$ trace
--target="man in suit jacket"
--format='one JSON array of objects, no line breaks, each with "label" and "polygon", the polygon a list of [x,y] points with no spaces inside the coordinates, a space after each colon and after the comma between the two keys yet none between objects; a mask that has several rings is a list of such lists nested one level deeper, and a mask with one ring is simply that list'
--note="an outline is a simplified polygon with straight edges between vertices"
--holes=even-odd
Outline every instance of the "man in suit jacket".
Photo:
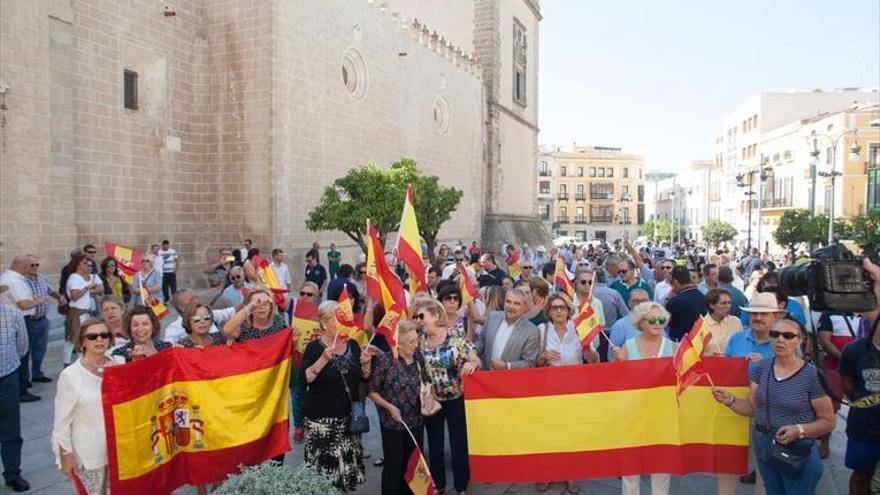
[{"label": "man in suit jacket", "polygon": [[536,326],[524,317],[526,310],[526,294],[517,287],[507,292],[505,300],[504,311],[495,311],[490,313],[483,330],[475,344],[485,370],[497,370],[534,367],[540,350],[540,335]]}]

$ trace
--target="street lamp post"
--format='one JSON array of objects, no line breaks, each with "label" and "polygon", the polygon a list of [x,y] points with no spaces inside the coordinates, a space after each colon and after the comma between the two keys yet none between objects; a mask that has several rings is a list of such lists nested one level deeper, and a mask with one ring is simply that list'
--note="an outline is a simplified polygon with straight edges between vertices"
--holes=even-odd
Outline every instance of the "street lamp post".
[{"label": "street lamp post", "polygon": [[[748,197],[748,217],[747,240],[747,244],[746,251],[750,253],[752,245],[752,206],[753,208],[752,198],[755,193],[753,190],[753,171],[748,171],[746,175],[740,174],[736,175],[737,187],[743,188],[748,187],[748,191],[745,193]],[[748,179],[748,183],[745,183],[744,179],[747,175]]]},{"label": "street lamp post", "polygon": [[[836,170],[836,164],[837,148],[840,140],[850,133],[857,137],[857,129],[854,128],[845,130],[838,134],[821,134],[814,131],[811,133],[813,149],[811,153],[813,165],[818,165],[818,158],[820,154],[818,147],[818,139],[821,138],[827,139],[831,144],[831,169],[827,172],[818,172],[817,175],[831,179],[831,194],[828,205],[829,221],[827,242],[829,245],[834,242],[834,223],[835,215],[834,211],[835,195],[835,184],[837,175],[842,177],[843,173]],[[861,149],[857,139],[849,149],[851,159],[858,159]]]}]

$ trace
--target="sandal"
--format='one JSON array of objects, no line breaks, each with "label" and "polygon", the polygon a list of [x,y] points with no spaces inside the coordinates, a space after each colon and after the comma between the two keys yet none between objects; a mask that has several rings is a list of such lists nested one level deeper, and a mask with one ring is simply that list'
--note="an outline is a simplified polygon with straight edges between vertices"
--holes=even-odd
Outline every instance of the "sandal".
[{"label": "sandal", "polygon": [[569,493],[573,494],[577,494],[580,493],[581,489],[574,481],[569,481],[567,482],[566,483],[566,489]]},{"label": "sandal", "polygon": [[545,492],[550,488],[551,484],[552,483],[537,483],[536,486],[536,490],[539,492]]},{"label": "sandal", "polygon": [[820,459],[827,459],[830,453],[830,448],[828,443],[821,443],[818,449],[818,452]]}]

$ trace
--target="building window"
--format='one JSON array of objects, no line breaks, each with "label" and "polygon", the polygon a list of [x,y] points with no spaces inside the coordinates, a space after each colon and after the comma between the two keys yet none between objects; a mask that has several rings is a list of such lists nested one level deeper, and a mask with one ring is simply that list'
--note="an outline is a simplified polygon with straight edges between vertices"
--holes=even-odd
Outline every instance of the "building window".
[{"label": "building window", "polygon": [[583,167],[578,167],[578,175],[579,177],[583,177],[584,175],[584,171]]},{"label": "building window", "polygon": [[603,178],[605,177],[605,170],[603,167],[599,167],[598,170],[598,177]]},{"label": "building window", "polygon": [[560,166],[560,176],[562,177],[566,177],[567,175],[567,170],[566,166],[562,165],[564,166]]},{"label": "building window", "polygon": [[638,196],[637,201],[640,202],[644,202],[644,185],[638,185],[638,193],[637,191]]},{"label": "building window", "polygon": [[584,212],[584,208],[582,207],[577,207],[576,209],[575,222],[578,223],[584,223],[585,221]]},{"label": "building window", "polygon": [[868,168],[880,168],[880,143],[869,143],[869,149],[867,165]]},{"label": "building window", "polygon": [[342,63],[342,79],[347,91],[356,98],[360,99],[364,97],[366,93],[368,84],[368,77],[366,64],[363,57],[359,51],[352,47],[347,47],[343,54]]},{"label": "building window", "polygon": [[567,223],[568,222],[567,213],[567,207],[560,207],[558,221],[563,223]]},{"label": "building window", "polygon": [[134,110],[138,110],[138,75],[136,71],[124,70],[124,108]]},{"label": "building window", "polygon": [[610,167],[606,169],[606,177],[613,177],[614,173],[613,175],[614,169]]},{"label": "building window", "polygon": [[611,206],[599,205],[590,205],[590,223],[611,223],[613,220],[613,211]]},{"label": "building window", "polygon": [[540,167],[539,175],[542,176],[547,177],[551,176],[551,171],[550,173],[549,165],[547,161],[542,161]]},{"label": "building window", "polygon": [[540,181],[539,184],[540,189],[539,190],[541,194],[549,194],[550,192],[550,182],[548,181]]},{"label": "building window", "polygon": [[628,197],[629,195],[629,187],[628,185],[624,185],[622,186],[621,195],[623,197]]},{"label": "building window", "polygon": [[833,162],[833,148],[831,147],[827,147],[826,150],[826,164],[830,166]]},{"label": "building window", "polygon": [[433,112],[433,116],[435,127],[440,133],[446,133],[449,127],[449,106],[446,97],[440,96],[435,99]]},{"label": "building window", "polygon": [[525,27],[516,19],[514,18],[513,28],[513,100],[521,105],[525,106],[527,101],[526,98],[527,37]]},{"label": "building window", "polygon": [[621,214],[621,223],[626,224],[630,224],[629,208],[621,208],[620,212]]},{"label": "building window", "polygon": [[576,200],[581,200],[581,201],[585,200],[584,184],[578,184],[576,190]]},{"label": "building window", "polygon": [[594,183],[590,185],[591,194],[590,197],[592,199],[603,199],[608,200],[613,199],[613,184],[609,183]]},{"label": "building window", "polygon": [[876,212],[880,212],[880,167],[875,166],[868,171],[867,203],[866,207],[868,212],[874,211]]},{"label": "building window", "polygon": [[589,177],[596,177],[596,168],[594,167],[590,167],[589,170]]},{"label": "building window", "polygon": [[628,168],[629,167],[624,167],[623,170],[623,178],[627,178],[629,177]]},{"label": "building window", "polygon": [[637,222],[640,226],[641,225],[645,223],[645,208],[644,204],[639,204],[637,207]]}]

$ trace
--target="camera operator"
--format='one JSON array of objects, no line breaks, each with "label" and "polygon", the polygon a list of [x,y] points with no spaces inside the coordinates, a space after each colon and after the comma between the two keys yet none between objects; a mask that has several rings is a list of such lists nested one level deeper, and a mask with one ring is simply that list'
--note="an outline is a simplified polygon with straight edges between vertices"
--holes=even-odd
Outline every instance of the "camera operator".
[{"label": "camera operator", "polygon": [[[855,340],[845,347],[840,356],[839,370],[843,394],[852,402],[847,419],[847,447],[845,457],[845,465],[852,470],[850,481],[850,493],[856,495],[866,495],[870,493],[871,478],[880,460],[880,404],[859,404],[859,401],[880,394],[880,333],[877,328],[880,323],[880,308],[875,304],[874,309],[860,314],[869,324],[870,331],[867,336]],[[873,290],[875,301],[880,301],[880,266],[864,257],[863,266],[873,280]]]}]

